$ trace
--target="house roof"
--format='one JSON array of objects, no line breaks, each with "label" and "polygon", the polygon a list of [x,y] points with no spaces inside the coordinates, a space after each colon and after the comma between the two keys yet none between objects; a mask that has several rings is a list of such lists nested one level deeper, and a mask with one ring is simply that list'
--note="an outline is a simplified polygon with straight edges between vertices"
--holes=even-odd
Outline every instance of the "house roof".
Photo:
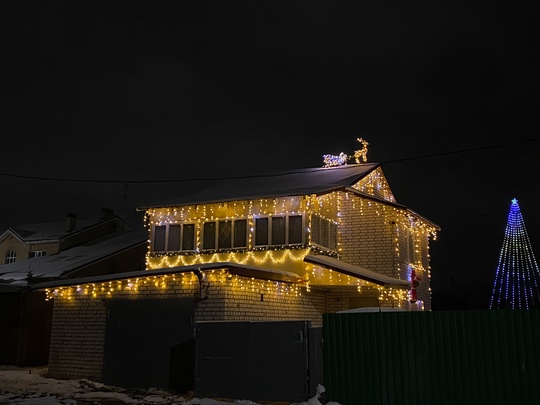
[{"label": "house roof", "polygon": [[0,282],[19,282],[25,279],[31,270],[32,276],[38,278],[60,278],[75,270],[99,261],[135,246],[147,244],[148,235],[146,230],[139,230],[137,231],[130,231],[119,234],[110,234],[75,247],[67,249],[52,255],[33,258],[9,264],[0,265]]},{"label": "house roof", "polygon": [[304,261],[324,267],[373,283],[386,287],[390,287],[404,289],[410,287],[410,282],[406,280],[403,280],[387,276],[362,267],[353,265],[334,258],[320,255],[306,255]]},{"label": "house roof", "polygon": [[[47,223],[27,224],[10,227],[0,235],[0,241],[9,235],[13,235],[23,242],[29,243],[36,242],[44,242],[59,241],[68,236],[73,235],[92,227],[105,222],[118,220],[123,221],[120,217],[114,215],[105,217],[98,217],[87,219],[81,219],[77,218],[75,222],[75,229],[68,231],[66,220]],[[124,227],[131,229],[126,222]]]},{"label": "house roof", "polygon": [[98,276],[85,277],[50,281],[36,284],[32,287],[35,290],[91,283],[96,283],[112,281],[165,275],[201,271],[209,271],[219,269],[227,268],[231,274],[247,277],[252,277],[277,281],[296,283],[303,281],[296,273],[245,265],[229,262],[215,262],[208,263],[174,267],[159,269],[117,273]]},{"label": "house roof", "polygon": [[179,196],[171,200],[149,204],[138,207],[138,211],[151,208],[155,208],[245,200],[290,196],[321,194],[351,186],[380,166],[378,163],[365,163],[323,168],[311,168],[288,171],[275,172],[267,174],[216,179],[201,181],[198,187],[184,187]]}]

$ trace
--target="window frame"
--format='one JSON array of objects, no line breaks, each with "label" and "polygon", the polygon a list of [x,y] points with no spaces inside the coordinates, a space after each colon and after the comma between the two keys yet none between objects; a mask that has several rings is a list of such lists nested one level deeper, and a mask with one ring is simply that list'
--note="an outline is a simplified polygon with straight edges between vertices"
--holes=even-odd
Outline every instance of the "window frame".
[{"label": "window frame", "polygon": [[10,249],[6,252],[5,259],[5,264],[10,264],[16,262],[16,259],[17,253],[15,249]]},{"label": "window frame", "polygon": [[[301,245],[305,243],[305,216],[301,213],[296,214],[287,214],[265,215],[260,215],[254,216],[254,233],[253,244],[256,248],[268,246],[286,246]],[[300,217],[300,224],[301,242],[290,242],[291,236],[291,231],[290,218],[293,217]],[[264,220],[265,218],[267,221],[267,227],[266,244],[258,243],[257,238],[257,220]],[[275,236],[274,227],[274,218],[284,218],[283,227],[283,235],[284,243],[274,243]]]},{"label": "window frame", "polygon": [[408,263],[409,263],[414,265],[416,262],[418,257],[418,253],[416,251],[416,239],[414,233],[409,229],[407,233],[407,257]]},{"label": "window frame", "polygon": [[[326,249],[337,251],[338,249],[339,227],[336,221],[329,219],[312,212],[310,224],[311,234],[311,243]],[[317,221],[317,224],[314,222]]]},{"label": "window frame", "polygon": [[[158,253],[163,252],[192,252],[196,250],[196,243],[195,238],[196,232],[196,223],[192,222],[180,223],[175,222],[173,223],[169,223],[158,225],[159,224],[153,225],[151,247],[152,245],[152,252]],[[171,249],[170,242],[170,231],[172,226],[176,227],[179,226],[180,228],[179,234],[178,249]],[[193,227],[192,242],[192,249],[184,249],[185,243],[185,234],[184,227]],[[155,250],[156,242],[157,228],[161,228],[165,228],[164,231],[163,250]]]},{"label": "window frame", "polygon": [[[239,249],[248,249],[248,219],[244,217],[239,218],[231,219],[217,219],[210,221],[205,221],[202,225],[202,242],[201,250],[204,251],[218,250]],[[223,240],[220,231],[221,224],[225,223],[230,223],[229,231],[227,236],[230,243],[226,246],[222,245]],[[213,224],[213,238],[208,240],[213,240],[213,247],[206,247],[208,229],[205,229],[207,224]],[[237,226],[239,222],[244,222],[244,230],[242,233],[243,245],[241,246],[237,244]]]},{"label": "window frame", "polygon": [[46,256],[46,250],[37,250],[35,251],[30,251],[29,254],[29,259],[39,257]]}]

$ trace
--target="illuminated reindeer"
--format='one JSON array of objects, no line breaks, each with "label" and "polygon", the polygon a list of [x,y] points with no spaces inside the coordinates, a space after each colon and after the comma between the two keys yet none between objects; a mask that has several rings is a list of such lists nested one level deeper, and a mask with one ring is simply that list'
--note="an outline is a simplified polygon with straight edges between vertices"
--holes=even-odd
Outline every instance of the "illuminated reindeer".
[{"label": "illuminated reindeer", "polygon": [[369,145],[367,141],[363,140],[363,138],[357,138],[357,141],[361,143],[362,145],[362,149],[360,150],[355,151],[354,156],[355,160],[357,164],[362,163],[367,163],[367,154],[368,150],[367,146]]}]

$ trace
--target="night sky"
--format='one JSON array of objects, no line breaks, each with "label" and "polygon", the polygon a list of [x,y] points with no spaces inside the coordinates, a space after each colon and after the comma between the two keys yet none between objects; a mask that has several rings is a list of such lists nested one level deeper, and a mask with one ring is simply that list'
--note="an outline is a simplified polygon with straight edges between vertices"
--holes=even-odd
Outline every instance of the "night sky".
[{"label": "night sky", "polygon": [[137,206],[169,199],[189,185],[188,179],[224,177],[322,166],[322,154],[354,153],[359,136],[369,142],[368,161],[381,163],[397,201],[438,224],[442,230],[431,246],[433,309],[487,309],[512,198],[518,199],[534,252],[540,256],[539,126],[538,121],[539,65],[538,26],[532,2],[496,4],[491,2],[227,1],[168,2],[160,1],[1,1],[0,5],[1,27],[0,126],[2,135],[0,169],[0,229],[23,224],[62,220],[69,211],[83,218],[99,215],[102,207],[112,208],[134,227],[142,227],[142,213],[135,210]]}]

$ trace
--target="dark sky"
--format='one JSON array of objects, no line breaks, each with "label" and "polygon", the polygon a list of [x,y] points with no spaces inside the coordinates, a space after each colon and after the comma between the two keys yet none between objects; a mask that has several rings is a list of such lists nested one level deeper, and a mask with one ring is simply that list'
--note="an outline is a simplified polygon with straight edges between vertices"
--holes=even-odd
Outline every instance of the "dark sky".
[{"label": "dark sky", "polygon": [[0,6],[1,26],[0,57],[1,199],[0,229],[15,225],[60,220],[70,211],[84,217],[98,215],[102,207],[110,207],[136,227],[143,225],[137,206],[170,198],[190,185],[186,182],[160,183],[155,181],[232,176],[322,166],[322,154],[354,153],[359,136],[369,141],[368,161],[381,163],[397,200],[443,228],[431,249],[434,309],[487,309],[511,200],[517,197],[535,253],[540,254],[540,193],[538,183],[540,143],[538,119],[539,67],[538,25],[532,2],[506,3],[489,2],[227,1],[168,2],[160,1],[1,1]]}]

